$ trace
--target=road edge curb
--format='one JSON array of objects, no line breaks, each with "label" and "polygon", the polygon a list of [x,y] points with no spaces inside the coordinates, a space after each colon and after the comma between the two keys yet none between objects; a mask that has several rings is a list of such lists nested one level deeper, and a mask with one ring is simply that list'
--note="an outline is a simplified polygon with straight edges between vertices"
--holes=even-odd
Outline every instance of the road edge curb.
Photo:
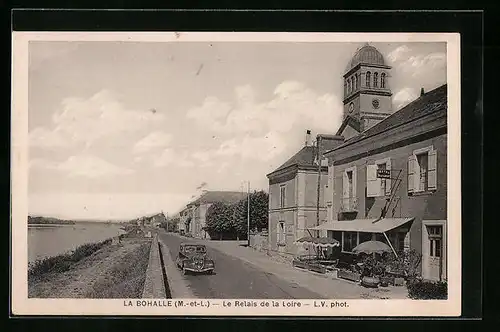
[{"label": "road edge curb", "polygon": [[172,298],[196,298],[192,292],[187,285],[187,283],[182,276],[177,268],[173,259],[169,248],[161,238],[162,237],[158,236],[158,240],[162,247],[162,254],[164,259],[165,269],[167,280]]}]

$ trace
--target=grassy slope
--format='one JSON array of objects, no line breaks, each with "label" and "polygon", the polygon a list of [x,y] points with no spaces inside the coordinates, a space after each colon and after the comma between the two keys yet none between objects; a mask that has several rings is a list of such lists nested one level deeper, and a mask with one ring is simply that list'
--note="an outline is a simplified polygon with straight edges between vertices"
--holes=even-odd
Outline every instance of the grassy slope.
[{"label": "grassy slope", "polygon": [[108,244],[78,261],[70,263],[69,267],[61,271],[53,270],[31,276],[28,281],[28,291],[29,297],[42,298],[141,298],[149,256],[150,242],[139,239],[124,239],[121,244]]},{"label": "grassy slope", "polygon": [[148,242],[141,244],[134,250],[126,255],[109,269],[106,274],[97,280],[97,281],[87,293],[85,298],[140,298],[142,295],[148,263],[151,244]]}]

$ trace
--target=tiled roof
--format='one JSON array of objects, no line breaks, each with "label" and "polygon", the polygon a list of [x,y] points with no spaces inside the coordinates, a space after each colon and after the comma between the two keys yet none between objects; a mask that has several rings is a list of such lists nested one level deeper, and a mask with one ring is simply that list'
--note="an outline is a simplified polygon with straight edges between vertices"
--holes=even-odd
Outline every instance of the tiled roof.
[{"label": "tiled roof", "polygon": [[317,153],[315,146],[305,146],[293,156],[280,166],[272,172],[270,174],[284,169],[295,165],[300,166],[311,166],[315,165],[314,161]]},{"label": "tiled roof", "polygon": [[246,197],[247,193],[240,192],[226,191],[207,191],[206,193],[202,194],[202,196],[187,205],[196,205],[206,203],[222,202],[227,203],[234,203]]},{"label": "tiled roof", "polygon": [[426,93],[422,96],[394,113],[382,121],[358,135],[351,138],[333,150],[337,150],[349,145],[367,138],[381,133],[399,125],[410,122],[422,117],[438,111],[447,111],[447,86],[446,84]]}]

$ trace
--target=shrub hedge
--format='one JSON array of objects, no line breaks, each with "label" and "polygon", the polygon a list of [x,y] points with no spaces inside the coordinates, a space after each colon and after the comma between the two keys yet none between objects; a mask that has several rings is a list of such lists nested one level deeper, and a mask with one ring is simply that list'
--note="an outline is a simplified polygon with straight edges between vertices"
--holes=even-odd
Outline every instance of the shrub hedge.
[{"label": "shrub hedge", "polygon": [[33,277],[40,276],[46,273],[53,272],[64,272],[69,270],[72,264],[79,261],[84,258],[89,256],[103,247],[111,243],[113,239],[108,239],[100,242],[85,244],[76,248],[72,252],[55,256],[37,260],[29,264],[28,271],[28,277]]},{"label": "shrub hedge", "polygon": [[439,300],[447,299],[448,291],[448,286],[446,281],[438,282],[427,281],[419,280],[408,281],[407,287],[410,298],[415,299],[421,299],[425,300],[434,299],[441,299]]}]

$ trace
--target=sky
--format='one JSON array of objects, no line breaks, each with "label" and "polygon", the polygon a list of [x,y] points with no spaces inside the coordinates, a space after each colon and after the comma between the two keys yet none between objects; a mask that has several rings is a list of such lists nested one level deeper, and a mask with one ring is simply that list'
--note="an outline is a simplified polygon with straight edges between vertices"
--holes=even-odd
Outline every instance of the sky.
[{"label": "sky", "polygon": [[[340,125],[342,117],[343,74],[350,59],[363,43],[327,42],[307,43],[271,42],[133,42],[85,41],[81,42],[31,41],[29,45],[29,96],[28,107],[29,129],[29,214],[80,219],[128,219],[161,211],[172,214],[177,212],[203,189],[242,191],[249,180],[251,190],[268,190],[267,174],[282,164],[303,146],[306,130],[310,129],[314,138],[319,133],[334,134]],[[393,93],[393,111],[418,97],[422,87],[427,91],[446,83],[446,43],[370,43],[382,53],[387,64],[392,67],[388,83]]]}]

